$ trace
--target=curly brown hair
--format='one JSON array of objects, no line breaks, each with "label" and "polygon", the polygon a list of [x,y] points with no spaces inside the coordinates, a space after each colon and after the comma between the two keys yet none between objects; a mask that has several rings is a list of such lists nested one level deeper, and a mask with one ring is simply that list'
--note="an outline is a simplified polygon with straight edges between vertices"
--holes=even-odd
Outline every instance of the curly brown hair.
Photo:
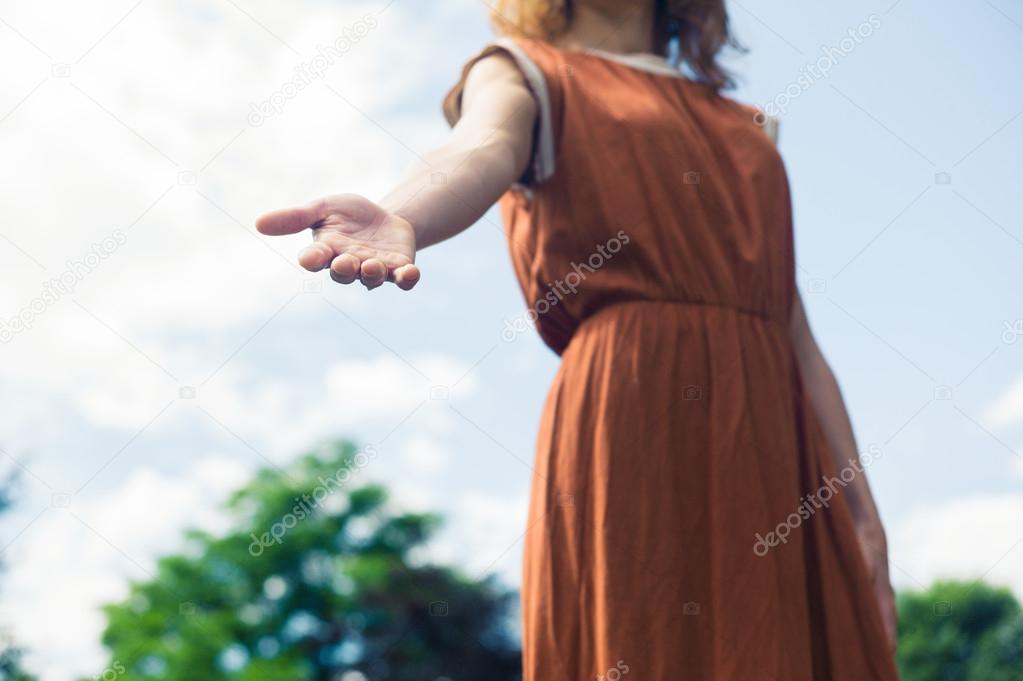
[{"label": "curly brown hair", "polygon": [[[728,15],[723,0],[655,0],[656,17],[652,42],[656,52],[667,55],[671,42],[677,39],[679,66],[687,66],[696,79],[717,90],[735,87],[734,78],[718,62],[718,55],[725,46],[742,49],[730,32]],[[498,33],[551,41],[567,30],[572,20],[573,0],[494,0],[490,19]]]}]

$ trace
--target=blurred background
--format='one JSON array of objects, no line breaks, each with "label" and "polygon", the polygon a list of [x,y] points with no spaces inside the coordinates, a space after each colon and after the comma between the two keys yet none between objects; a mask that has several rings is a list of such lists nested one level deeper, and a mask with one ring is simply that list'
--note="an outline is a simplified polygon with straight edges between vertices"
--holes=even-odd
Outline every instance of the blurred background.
[{"label": "blurred background", "polygon": [[[423,280],[413,293],[339,287],[294,265],[306,237],[265,240],[252,227],[259,213],[343,190],[380,198],[400,172],[446,135],[438,104],[466,60],[491,37],[481,0],[106,0],[88,3],[0,0],[0,472],[4,509],[0,519],[0,678],[344,679],[514,678],[515,605],[534,433],[557,358],[532,334],[501,334],[524,310],[495,213],[453,241],[420,254]],[[742,79],[735,98],[771,109],[781,117],[781,145],[794,190],[799,281],[815,331],[843,386],[861,449],[881,452],[868,472],[890,537],[893,578],[901,591],[904,679],[1023,679],[1023,342],[1023,216],[1017,160],[1023,156],[1023,6],[1013,0],[833,2],[747,0],[728,3],[737,35],[750,51],[727,58]]]}]

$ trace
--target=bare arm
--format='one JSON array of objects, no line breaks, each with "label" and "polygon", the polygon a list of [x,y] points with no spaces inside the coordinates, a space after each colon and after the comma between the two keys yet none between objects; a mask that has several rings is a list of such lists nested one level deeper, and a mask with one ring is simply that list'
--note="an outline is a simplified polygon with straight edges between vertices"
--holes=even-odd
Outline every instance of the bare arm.
[{"label": "bare arm", "polygon": [[[837,470],[848,467],[859,459],[851,423],[837,382],[810,329],[801,300],[797,297],[793,309],[790,332],[805,390],[814,409],[824,432]],[[878,515],[865,475],[858,473],[852,483],[843,490],[856,523],[877,521]]]},{"label": "bare arm", "polygon": [[838,384],[832,371],[819,348],[809,326],[801,298],[796,294],[789,331],[805,390],[827,440],[836,471],[851,467],[857,473],[842,492],[847,501],[855,523],[860,544],[874,583],[874,588],[890,642],[894,645],[895,635],[895,619],[894,600],[889,580],[886,536],[863,468],[860,463],[851,423]]},{"label": "bare arm", "polygon": [[[537,115],[537,105],[520,72],[508,59],[498,54],[481,60],[471,70],[466,81],[462,102],[462,115],[444,146],[425,156],[426,163],[418,164],[397,187],[381,201],[381,206],[408,220],[414,227],[419,248],[424,248],[456,235],[476,222],[524,173],[531,156],[533,130]],[[431,184],[434,177],[439,177],[444,184]]]},{"label": "bare arm", "polygon": [[518,69],[504,55],[494,54],[479,61],[471,70],[465,84],[461,117],[446,142],[408,172],[404,179],[378,204],[355,194],[342,194],[323,198],[302,207],[274,211],[258,219],[257,230],[270,235],[295,233],[308,228],[313,231],[314,243],[299,255],[300,265],[313,272],[329,267],[333,280],[346,284],[359,280],[370,290],[389,280],[408,290],[417,283],[421,275],[414,263],[416,250],[450,238],[474,224],[512,184],[522,176],[530,160],[537,105]]}]

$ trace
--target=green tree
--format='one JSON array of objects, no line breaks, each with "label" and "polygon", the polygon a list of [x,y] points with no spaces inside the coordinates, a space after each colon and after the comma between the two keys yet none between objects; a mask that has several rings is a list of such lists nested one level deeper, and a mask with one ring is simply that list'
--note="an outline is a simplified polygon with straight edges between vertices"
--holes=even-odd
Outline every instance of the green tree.
[{"label": "green tree", "polygon": [[[24,671],[21,665],[21,659],[24,653],[9,638],[6,632],[0,632],[0,681],[33,681],[34,678]],[[10,506],[12,502],[12,493],[16,480],[9,477],[0,487],[0,513],[5,512]]]},{"label": "green tree", "polygon": [[1023,614],[1018,614],[1002,623],[983,639],[978,648],[977,654],[970,664],[970,679],[978,681],[1023,681]]},{"label": "green tree", "polygon": [[21,664],[22,651],[8,641],[4,641],[0,643],[0,681],[34,681],[34,677],[30,675],[22,669]]},{"label": "green tree", "polygon": [[992,587],[981,582],[942,581],[936,583],[924,592],[901,592],[898,598],[899,620],[898,662],[903,681],[1023,681],[1023,617],[1019,603],[1008,589]]},{"label": "green tree", "polygon": [[236,524],[224,537],[190,531],[185,552],[160,559],[154,579],[132,585],[127,601],[105,607],[108,623],[102,640],[111,652],[109,669],[125,681],[156,679],[163,681],[346,681],[375,680],[412,681],[492,679],[496,681],[519,679],[519,659],[508,618],[515,596],[490,580],[471,580],[451,569],[415,561],[413,550],[421,548],[439,523],[434,514],[395,514],[388,509],[385,491],[377,485],[349,489],[363,467],[372,465],[374,450],[359,451],[344,442],[304,456],[286,470],[264,469],[228,502]]}]

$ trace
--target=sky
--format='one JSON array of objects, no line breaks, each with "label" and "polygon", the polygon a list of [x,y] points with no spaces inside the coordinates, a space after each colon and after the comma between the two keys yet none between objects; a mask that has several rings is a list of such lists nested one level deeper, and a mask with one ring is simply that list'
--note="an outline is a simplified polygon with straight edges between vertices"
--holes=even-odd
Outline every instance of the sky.
[{"label": "sky", "polygon": [[[256,235],[252,223],[264,211],[343,191],[379,198],[416,158],[445,139],[439,102],[466,59],[490,39],[485,5],[477,0],[295,0],[127,0],[87,3],[0,1],[0,470],[20,473],[16,507],[0,521],[0,619],[31,652],[28,665],[46,681],[59,681],[103,670],[100,604],[123,597],[130,579],[148,579],[157,557],[178,549],[185,527],[225,528],[222,501],[262,465],[280,466],[332,437],[376,445],[381,455],[358,474],[391,486],[396,507],[441,511],[449,521],[430,551],[434,558],[517,584],[534,436],[557,359],[532,333],[503,339],[504,324],[525,312],[495,212],[449,243],[420,253],[423,280],[414,292],[339,287],[294,265],[306,235],[270,240]],[[1023,10],[1006,0],[930,3],[919,0],[856,3],[749,0],[729,5],[736,33],[749,51],[727,59],[741,77],[735,99],[777,108],[795,207],[798,279],[814,330],[843,387],[861,449],[883,452],[868,472],[890,537],[893,577],[899,587],[920,588],[941,577],[982,577],[1023,594],[1023,341],[1023,203],[1019,200],[1017,159],[1023,156]]]}]

